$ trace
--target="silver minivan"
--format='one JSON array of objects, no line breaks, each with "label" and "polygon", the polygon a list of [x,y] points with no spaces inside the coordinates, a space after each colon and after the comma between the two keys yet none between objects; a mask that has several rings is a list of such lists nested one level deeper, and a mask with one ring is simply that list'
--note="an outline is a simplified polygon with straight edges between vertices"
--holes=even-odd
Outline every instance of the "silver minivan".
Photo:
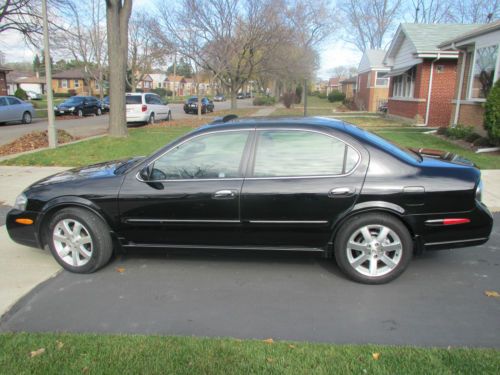
[{"label": "silver minivan", "polygon": [[7,122],[21,121],[24,124],[29,124],[34,116],[35,112],[33,105],[31,103],[27,103],[13,96],[0,96],[0,123]]},{"label": "silver minivan", "polygon": [[126,93],[126,117],[127,123],[149,123],[151,124],[158,120],[163,120],[170,121],[172,117],[171,111],[168,105],[159,95],[152,93]]}]

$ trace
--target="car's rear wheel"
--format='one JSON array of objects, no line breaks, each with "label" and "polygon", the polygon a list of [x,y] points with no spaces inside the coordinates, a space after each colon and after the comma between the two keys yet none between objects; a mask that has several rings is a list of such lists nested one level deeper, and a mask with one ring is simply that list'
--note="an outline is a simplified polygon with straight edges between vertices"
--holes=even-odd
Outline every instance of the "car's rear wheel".
[{"label": "car's rear wheel", "polygon": [[151,113],[148,121],[149,124],[154,124],[155,122],[155,117],[154,113]]},{"label": "car's rear wheel", "polygon": [[107,225],[100,217],[89,211],[78,208],[66,208],[56,213],[51,219],[46,229],[46,236],[48,244],[52,254],[58,263],[65,269],[71,272],[80,273],[91,273],[106,265],[111,257],[113,248],[109,229]]},{"label": "car's rear wheel", "polygon": [[409,231],[401,221],[391,215],[380,213],[371,213],[354,216],[344,223],[336,236],[334,245],[336,262],[341,269],[347,276],[355,281],[367,284],[381,284],[386,283],[398,277],[407,267],[412,257],[413,249],[413,243]]},{"label": "car's rear wheel", "polygon": [[102,114],[102,109],[101,108],[97,108],[96,113],[97,116],[101,116]]},{"label": "car's rear wheel", "polygon": [[172,116],[171,111],[168,112],[167,121],[171,121],[172,120]]},{"label": "car's rear wheel", "polygon": [[22,123],[25,124],[30,124],[32,121],[32,115],[28,112],[27,111],[23,113],[22,119]]},{"label": "car's rear wheel", "polygon": [[83,117],[83,110],[82,109],[78,109],[77,114],[78,117]]}]

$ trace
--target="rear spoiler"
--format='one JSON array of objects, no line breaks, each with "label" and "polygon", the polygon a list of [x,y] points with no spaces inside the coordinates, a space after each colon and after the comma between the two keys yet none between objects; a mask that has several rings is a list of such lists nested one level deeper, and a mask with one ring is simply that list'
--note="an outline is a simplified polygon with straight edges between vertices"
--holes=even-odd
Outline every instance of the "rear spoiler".
[{"label": "rear spoiler", "polygon": [[475,164],[469,160],[462,157],[454,153],[440,150],[424,148],[410,148],[410,150],[422,156],[430,157],[451,162],[459,164],[471,166],[475,166]]}]

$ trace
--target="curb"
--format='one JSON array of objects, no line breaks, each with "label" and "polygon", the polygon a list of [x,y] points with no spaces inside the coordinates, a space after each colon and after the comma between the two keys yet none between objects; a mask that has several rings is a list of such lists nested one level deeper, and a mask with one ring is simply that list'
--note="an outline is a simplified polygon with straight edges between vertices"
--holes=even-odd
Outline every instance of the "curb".
[{"label": "curb", "polygon": [[[40,151],[51,150],[51,148],[49,147],[42,147],[44,148],[40,148],[19,153],[2,156],[0,158],[0,162],[15,158],[21,156],[30,154],[35,153]],[[100,135],[96,135],[80,139],[70,142],[59,145],[58,147],[64,147],[64,146],[76,144],[84,141],[91,140],[103,137],[107,135],[108,134],[98,134]]]}]

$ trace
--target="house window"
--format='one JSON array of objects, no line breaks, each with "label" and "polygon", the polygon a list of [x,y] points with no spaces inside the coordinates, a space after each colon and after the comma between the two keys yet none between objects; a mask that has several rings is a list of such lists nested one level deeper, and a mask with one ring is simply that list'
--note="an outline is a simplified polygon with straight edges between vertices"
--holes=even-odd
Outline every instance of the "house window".
[{"label": "house window", "polygon": [[498,45],[490,46],[475,49],[473,72],[471,79],[471,83],[470,98],[479,98],[481,99],[486,98],[495,81],[496,71],[496,67],[498,56]]},{"label": "house window", "polygon": [[99,82],[97,81],[95,81],[95,88],[97,89],[101,88],[99,86]]},{"label": "house window", "polygon": [[415,68],[413,68],[400,75],[393,78],[393,85],[392,96],[394,97],[409,98],[413,98],[415,79]]},{"label": "house window", "polygon": [[144,81],[144,88],[151,88],[151,82],[147,81]]},{"label": "house window", "polygon": [[389,79],[387,76],[388,73],[386,72],[381,72],[377,71],[376,74],[376,79],[375,86],[380,87],[388,87],[389,85]]},{"label": "house window", "polygon": [[63,88],[68,88],[68,81],[64,79],[59,81],[60,83],[60,87]]},{"label": "house window", "polygon": [[76,79],[74,81],[74,87],[76,88],[80,87],[79,81],[80,80]]},{"label": "house window", "polygon": [[160,82],[157,83],[158,88],[162,88],[162,83]]}]

